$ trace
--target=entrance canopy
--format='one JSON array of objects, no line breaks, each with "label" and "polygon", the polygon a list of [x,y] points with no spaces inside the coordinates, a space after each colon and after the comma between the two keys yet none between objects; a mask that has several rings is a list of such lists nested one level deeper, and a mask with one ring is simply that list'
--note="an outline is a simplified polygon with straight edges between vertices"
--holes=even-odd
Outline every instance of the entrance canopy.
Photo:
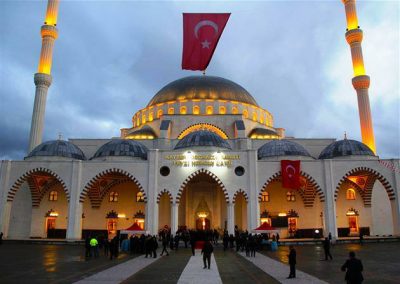
[{"label": "entrance canopy", "polygon": [[144,230],[140,228],[139,224],[135,222],[133,225],[128,228],[124,230],[122,230],[121,229],[120,234],[144,234],[145,232]]},{"label": "entrance canopy", "polygon": [[279,230],[271,226],[266,222],[264,222],[257,228],[252,230],[252,232],[257,233],[278,233],[279,231]]}]

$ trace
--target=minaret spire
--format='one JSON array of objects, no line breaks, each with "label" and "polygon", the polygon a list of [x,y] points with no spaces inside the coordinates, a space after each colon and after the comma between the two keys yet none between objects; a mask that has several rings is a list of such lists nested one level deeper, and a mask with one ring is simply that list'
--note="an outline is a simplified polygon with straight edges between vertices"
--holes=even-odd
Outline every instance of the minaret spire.
[{"label": "minaret spire", "polygon": [[370,77],[366,75],[364,66],[361,43],[363,38],[363,33],[358,24],[358,20],[356,10],[355,0],[342,0],[345,6],[347,25],[346,40],[350,46],[353,65],[354,75],[352,82],[357,94],[361,130],[362,138],[362,142],[368,146],[375,154],[376,152],[375,141],[372,122],[372,117],[370,108],[369,95],[368,91],[370,83]]},{"label": "minaret spire", "polygon": [[57,23],[59,0],[48,0],[47,10],[44,24],[41,28],[42,46],[38,68],[38,72],[34,76],[34,81],[36,86],[34,106],[33,110],[28,151],[29,152],[42,142],[42,138],[47,95],[48,89],[51,84],[52,80],[51,72],[53,51],[54,43],[58,35],[58,31],[56,27]]}]

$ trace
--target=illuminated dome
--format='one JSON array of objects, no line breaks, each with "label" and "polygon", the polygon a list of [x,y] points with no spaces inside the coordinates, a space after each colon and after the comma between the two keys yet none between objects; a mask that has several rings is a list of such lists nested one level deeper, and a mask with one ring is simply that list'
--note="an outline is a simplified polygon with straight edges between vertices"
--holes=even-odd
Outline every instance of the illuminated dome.
[{"label": "illuminated dome", "polygon": [[147,154],[148,148],[141,143],[133,140],[127,139],[113,139],[99,148],[96,152],[92,159],[101,157],[114,156],[124,156],[137,157],[143,159],[147,159]]},{"label": "illuminated dome", "polygon": [[85,156],[81,149],[72,143],[68,141],[60,140],[53,140],[44,142],[33,149],[29,154],[27,158],[43,156],[50,157],[48,156],[59,157],[63,157],[82,160],[86,160]]},{"label": "illuminated dome", "polygon": [[358,141],[354,140],[346,139],[334,142],[326,147],[320,154],[319,159],[330,159],[338,157],[354,155],[375,156],[375,155],[369,147],[362,143]]},{"label": "illuminated dome", "polygon": [[203,146],[201,147],[208,146],[222,148],[231,149],[230,144],[220,137],[220,136],[213,132],[205,130],[198,130],[200,131],[195,131],[190,133],[178,142],[174,149],[179,149],[192,147],[199,146]]},{"label": "illuminated dome", "polygon": [[258,160],[271,157],[280,156],[305,156],[310,157],[310,155],[305,148],[301,145],[292,141],[283,139],[281,140],[274,140],[265,144],[258,149]]},{"label": "illuminated dome", "polygon": [[163,87],[151,100],[147,107],[171,101],[200,99],[203,100],[207,99],[216,100],[236,101],[256,106],[258,105],[254,98],[241,86],[229,80],[220,77],[210,76],[201,76],[191,76],[176,80]]}]

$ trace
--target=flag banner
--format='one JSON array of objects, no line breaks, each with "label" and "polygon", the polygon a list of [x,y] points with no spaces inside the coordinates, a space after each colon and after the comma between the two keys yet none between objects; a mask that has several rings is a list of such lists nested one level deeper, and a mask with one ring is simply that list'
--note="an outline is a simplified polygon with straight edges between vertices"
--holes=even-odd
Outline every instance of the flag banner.
[{"label": "flag banner", "polygon": [[230,13],[215,14],[211,13],[183,13],[183,46],[182,69],[191,70],[198,70],[203,71],[207,68],[223,31],[229,18]]},{"label": "flag banner", "polygon": [[281,163],[282,183],[283,188],[298,189],[300,186],[300,161],[298,160],[294,161],[290,160],[282,160]]}]

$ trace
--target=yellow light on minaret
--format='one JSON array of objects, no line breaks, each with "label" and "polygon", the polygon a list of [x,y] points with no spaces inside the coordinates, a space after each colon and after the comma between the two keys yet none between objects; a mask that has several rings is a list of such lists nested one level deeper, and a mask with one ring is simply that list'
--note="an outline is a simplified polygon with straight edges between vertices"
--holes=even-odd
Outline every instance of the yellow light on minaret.
[{"label": "yellow light on minaret", "polygon": [[45,20],[44,24],[47,25],[51,25],[56,26],[57,23],[58,13],[59,0],[52,0],[48,2]]},{"label": "yellow light on minaret", "polygon": [[342,0],[345,6],[347,25],[346,40],[350,46],[353,66],[354,78],[352,79],[352,83],[357,93],[359,115],[361,130],[362,142],[370,148],[376,154],[376,150],[374,134],[372,122],[372,117],[370,108],[369,95],[368,91],[370,83],[370,77],[366,75],[364,64],[361,44],[363,37],[363,33],[358,24],[356,9],[355,0]]}]

